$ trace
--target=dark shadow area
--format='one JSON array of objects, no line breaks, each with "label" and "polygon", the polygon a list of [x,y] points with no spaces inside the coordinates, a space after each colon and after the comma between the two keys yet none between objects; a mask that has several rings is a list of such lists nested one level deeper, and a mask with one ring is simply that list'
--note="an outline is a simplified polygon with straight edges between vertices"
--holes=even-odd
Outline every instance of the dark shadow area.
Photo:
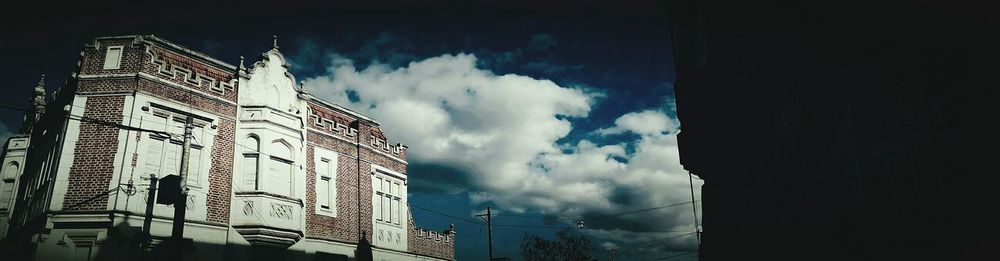
[{"label": "dark shadow area", "polygon": [[[128,226],[123,224],[110,229],[108,235],[95,255],[93,260],[142,260],[146,261],[173,260],[205,260],[210,261],[233,260],[251,260],[255,261],[274,260],[340,261],[364,260],[351,258],[345,255],[339,254],[325,253],[321,250],[311,254],[301,251],[262,246],[224,245],[194,242],[189,238],[176,243],[169,238],[153,237],[148,251],[143,251],[141,244],[144,238],[141,228]],[[370,260],[371,251],[370,244],[367,251]]]},{"label": "dark shadow area", "polygon": [[826,4],[806,4],[783,1],[753,1],[731,2],[676,0],[666,7],[672,19],[677,57],[675,90],[678,116],[683,123],[683,132],[678,136],[682,163],[687,169],[703,178],[703,232],[700,257],[704,260],[1000,260],[1000,254],[990,249],[1000,244],[1000,212],[993,207],[1000,194],[994,168],[997,143],[991,121],[995,117],[1000,55],[997,17],[983,10],[998,10],[996,5],[966,1],[839,1]]}]

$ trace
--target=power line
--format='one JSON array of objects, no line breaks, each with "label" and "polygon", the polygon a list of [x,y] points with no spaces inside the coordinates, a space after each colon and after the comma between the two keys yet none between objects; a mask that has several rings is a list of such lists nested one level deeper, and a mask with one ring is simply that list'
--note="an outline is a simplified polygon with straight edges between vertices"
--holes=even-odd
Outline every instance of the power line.
[{"label": "power line", "polygon": [[679,254],[669,256],[653,258],[649,259],[643,259],[646,260],[666,260],[675,258],[690,254],[694,253],[698,253],[695,251],[688,251],[690,252],[686,252]]},{"label": "power line", "polygon": [[[658,206],[615,213],[609,214],[600,215],[587,218],[578,218],[581,219],[591,220],[623,215],[636,213],[649,211],[666,208],[684,205],[699,201],[698,199],[693,201],[688,201]],[[533,218],[551,218],[554,216],[538,215],[531,215],[509,214],[494,214],[497,216],[505,216]],[[571,218],[557,218],[555,219],[578,220]]]},{"label": "power line", "polygon": [[[120,129],[161,134],[171,136],[176,134],[163,131],[152,130],[129,126],[118,123],[69,114],[66,118],[74,120],[112,127]],[[616,213],[592,217],[587,219],[598,219],[642,212],[677,206],[695,202],[699,200],[692,200],[694,201],[683,202],[653,207]],[[409,206],[447,217],[478,225],[483,226],[478,222],[463,218],[454,216],[408,203]],[[575,227],[569,226],[545,226],[523,225],[494,225],[498,227],[525,228],[558,229],[570,229]],[[271,156],[262,152],[257,148],[251,148],[241,143],[234,140],[229,140],[235,145],[248,149],[265,156]],[[501,216],[532,217],[551,218],[551,216],[518,215],[512,214],[498,214]],[[693,232],[676,236],[640,243],[647,244],[664,240],[697,233]],[[0,107],[20,111],[28,111],[25,109],[20,109],[10,105],[0,103]],[[254,216],[264,224],[268,223],[260,216],[259,211],[254,211]],[[235,181],[233,185],[241,191],[246,191]],[[136,119],[134,115],[117,114],[121,116]],[[216,136],[226,141],[229,138],[224,136]],[[301,168],[306,168],[300,163],[294,164]],[[70,104],[72,106],[82,108],[84,107]],[[140,122],[145,119],[139,117]],[[586,229],[597,229],[595,228],[583,228]],[[683,232],[681,231],[669,231],[672,232]],[[246,202],[246,200],[240,199],[242,201]],[[251,208],[254,208],[251,204]]]},{"label": "power line", "polygon": [[408,203],[409,206],[415,208],[419,209],[433,213],[443,216],[448,217],[466,222],[482,226],[483,224],[480,223],[476,221],[464,218],[458,217],[440,212],[430,209],[418,206],[411,203]]},{"label": "power line", "polygon": [[[129,126],[117,123],[75,115],[67,114],[65,118],[72,120],[91,123],[126,130],[155,133],[168,136],[179,135],[163,131],[152,130]],[[267,221],[260,214],[256,207],[249,203],[249,207],[251,208],[255,218],[263,224],[269,226]],[[21,111],[28,111],[25,109],[18,109],[11,105],[0,103],[0,107],[10,109]],[[241,191],[245,191],[237,181],[232,184],[237,187]],[[122,114],[118,114],[120,116],[133,118],[136,116],[126,116]],[[247,200],[239,198],[242,202],[247,203]],[[70,105],[76,107],[82,107],[74,105]],[[138,120],[142,120],[141,116]]]},{"label": "power line", "polygon": [[677,235],[652,240],[643,242],[639,242],[626,245],[616,248],[617,249],[624,249],[643,246],[676,238],[695,234],[697,232],[688,232],[688,233]]}]

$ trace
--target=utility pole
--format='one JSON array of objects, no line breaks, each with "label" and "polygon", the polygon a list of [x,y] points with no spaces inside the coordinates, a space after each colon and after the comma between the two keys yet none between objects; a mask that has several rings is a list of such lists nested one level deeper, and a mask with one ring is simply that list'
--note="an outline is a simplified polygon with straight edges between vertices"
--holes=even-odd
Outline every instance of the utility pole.
[{"label": "utility pole", "polygon": [[488,226],[488,239],[489,253],[489,257],[490,261],[494,260],[493,259],[492,238],[492,220],[491,218],[492,216],[490,207],[487,208],[487,213],[485,214],[476,215],[476,216],[481,218],[485,215],[485,221],[487,222]]},{"label": "utility pole", "polygon": [[183,239],[183,236],[185,220],[187,196],[186,179],[189,171],[188,171],[190,156],[189,152],[191,144],[193,124],[193,120],[191,116],[188,116],[185,122],[183,146],[181,153],[180,174],[180,180],[179,184],[180,188],[180,195],[178,199],[174,204],[174,216],[172,234],[173,243],[178,248],[173,252],[180,258],[180,246]]},{"label": "utility pole", "polygon": [[145,251],[149,244],[151,239],[151,231],[150,231],[153,213],[154,205],[156,204],[155,200],[157,187],[158,178],[154,174],[150,174],[150,185],[148,191],[147,203],[143,225],[144,238],[142,244],[142,250]]}]

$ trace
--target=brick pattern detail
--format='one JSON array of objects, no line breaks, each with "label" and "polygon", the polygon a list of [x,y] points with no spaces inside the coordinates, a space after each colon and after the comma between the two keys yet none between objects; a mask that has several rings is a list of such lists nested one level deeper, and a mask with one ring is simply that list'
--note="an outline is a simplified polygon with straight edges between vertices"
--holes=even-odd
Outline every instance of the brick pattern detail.
[{"label": "brick pattern detail", "polygon": [[231,120],[221,119],[218,125],[218,133],[213,144],[212,159],[212,163],[209,173],[209,192],[207,196],[207,220],[213,222],[228,223],[231,204],[232,179],[234,159],[234,145],[233,141],[235,136],[235,122]]},{"label": "brick pattern detail", "polygon": [[[357,243],[359,226],[365,234],[372,235],[371,164],[376,164],[406,175],[406,149],[393,147],[378,126],[363,125],[357,132],[346,128],[355,118],[348,113],[317,103],[309,102],[312,113],[308,122],[306,155],[307,173],[305,217],[306,221],[305,237]],[[233,103],[237,102],[237,86],[220,91],[205,83],[191,80],[205,77],[227,82],[237,77],[236,73],[193,56],[179,53],[151,42],[140,43],[134,39],[102,39],[90,44],[84,50],[80,62],[80,73],[88,75],[130,74],[142,72]],[[211,222],[228,223],[230,217],[236,122],[230,118],[236,117],[237,107],[227,102],[193,93],[184,88],[137,77],[80,79],[76,90],[77,94],[143,92],[222,116],[217,124],[218,132],[212,152],[212,165],[209,170],[209,191],[207,197],[207,219]],[[64,210],[106,210],[108,202],[107,192],[114,169],[114,155],[117,151],[119,130],[113,127],[81,122],[79,140],[74,148],[75,154],[69,177],[69,186],[64,201]],[[316,178],[314,152],[316,145],[339,153],[337,161],[337,173],[336,218],[315,214],[316,194],[315,190]],[[454,260],[454,234],[431,238],[428,232],[420,236],[420,230],[409,215],[408,244],[409,252],[445,259]],[[83,116],[110,122],[122,122],[125,96],[93,96],[88,98]],[[123,54],[119,69],[109,70],[102,69],[107,46],[124,46]],[[167,64],[191,72],[193,76],[160,72]],[[354,142],[358,136],[361,142],[360,174]],[[137,164],[133,155],[131,165]],[[360,176],[360,188],[356,185]]]},{"label": "brick pattern detail", "polygon": [[[308,122],[309,129],[351,140],[353,141],[355,137],[348,135],[348,131],[345,131],[354,118],[317,103],[309,103],[310,109],[310,114],[308,118]],[[406,149],[395,149],[395,145],[388,145],[388,140],[382,131],[376,126],[372,126],[369,133],[361,136],[362,145],[378,149],[383,153],[391,155],[404,161],[406,160]],[[399,169],[391,168],[401,173],[405,173],[405,166]]]},{"label": "brick pattern detail", "polygon": [[[357,194],[358,163],[354,157],[357,153],[355,146],[352,142],[330,137],[319,133],[314,128],[307,133],[307,140],[314,145],[307,146],[307,174],[306,225],[306,235],[311,237],[352,242],[357,242]],[[336,204],[338,216],[336,218],[315,214],[316,194],[315,190],[316,178],[314,155],[315,146],[338,152],[337,175],[337,189]],[[361,171],[361,221],[362,229],[368,235],[372,235],[372,206],[371,197],[372,193],[370,172],[371,166],[370,162],[393,170],[405,174],[406,165],[362,146],[360,167]],[[375,128],[371,126],[362,126],[361,137],[365,137],[367,132]]]},{"label": "brick pattern detail", "polygon": [[125,92],[134,90],[136,81],[133,79],[125,79],[120,78],[116,79],[81,79],[78,84],[77,92],[83,94],[117,92]]},{"label": "brick pattern detail", "polygon": [[[307,194],[305,210],[306,214],[306,236],[310,237],[349,242],[357,242],[358,236],[358,192],[357,188],[358,168],[358,162],[352,157],[356,154],[354,145],[345,141],[321,135],[311,131],[306,135],[309,141],[321,147],[338,152],[336,181],[337,191],[336,200],[337,218],[315,214],[316,194],[315,190],[316,176],[314,154],[314,145],[307,146]],[[372,167],[367,162],[361,162],[361,215],[361,227],[366,235],[372,235],[372,223],[371,219],[372,211],[371,195],[372,191],[370,177],[366,171]]]},{"label": "brick pattern detail", "polygon": [[[150,53],[145,53],[145,62],[141,72],[172,82],[215,96],[219,97],[232,102],[236,102],[237,98],[236,85],[233,90],[225,90],[220,93],[218,90],[213,89],[208,81],[203,81],[197,84],[187,80],[197,76],[204,76],[216,81],[231,82],[237,77],[236,72],[223,68],[216,67],[199,61],[192,57],[187,55],[179,54],[169,50],[155,46],[152,46]],[[160,65],[153,62],[153,58],[159,61],[165,62],[167,67],[174,67],[181,68],[192,73],[192,76],[176,75],[169,75],[160,73]]]},{"label": "brick pattern detail", "polygon": [[236,107],[231,104],[209,98],[177,88],[145,79],[92,79],[88,80],[80,80],[77,92],[81,94],[116,92],[129,92],[135,90],[139,90],[158,97],[179,102],[200,110],[211,112],[215,114],[235,117],[236,113]]},{"label": "brick pattern detail", "polygon": [[139,79],[139,84],[137,89],[166,99],[173,100],[200,110],[211,112],[220,115],[225,115],[231,117],[235,117],[237,108],[231,104],[226,103],[213,99],[207,98],[203,96],[170,86],[164,84],[158,83],[143,79]]},{"label": "brick pattern detail", "polygon": [[[75,154],[73,163],[70,169],[67,192],[64,199],[64,210],[103,210],[107,208],[108,197],[107,193],[114,169],[114,156],[118,147],[118,141],[119,129],[111,126],[107,126],[94,123],[81,122],[78,141],[74,149]],[[116,123],[122,122],[122,110],[124,106],[124,96],[100,96],[87,98],[83,117]]]},{"label": "brick pattern detail", "polygon": [[[411,214],[409,220],[408,241],[408,251],[415,253],[445,259],[454,260],[455,253],[454,249],[455,239],[454,234],[445,234],[438,230],[435,236],[425,229],[418,228],[413,221]],[[421,229],[423,232],[421,236]]]},{"label": "brick pattern detail", "polygon": [[[90,75],[109,74],[128,74],[138,72],[143,63],[148,60],[148,55],[145,54],[145,48],[141,45],[133,45],[134,39],[131,38],[127,39],[115,39],[99,40],[88,45],[88,48],[84,48],[80,63],[80,74]],[[107,70],[103,68],[108,46],[123,46],[121,61],[118,69]]]}]

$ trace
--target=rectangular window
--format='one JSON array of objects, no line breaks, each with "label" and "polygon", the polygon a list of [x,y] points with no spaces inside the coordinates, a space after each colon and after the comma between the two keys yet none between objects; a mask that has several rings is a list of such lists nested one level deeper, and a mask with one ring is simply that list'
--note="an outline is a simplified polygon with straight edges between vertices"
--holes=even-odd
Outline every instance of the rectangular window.
[{"label": "rectangular window", "polygon": [[400,199],[401,201],[400,192],[401,192],[400,187],[400,183],[394,183],[392,194],[394,195],[393,202],[394,206],[393,209],[395,214],[396,212],[396,218],[394,219],[394,223],[399,224],[403,213],[400,207]]},{"label": "rectangular window", "polygon": [[107,48],[107,50],[104,62],[103,69],[119,69],[122,56],[123,46],[112,46]]},{"label": "rectangular window", "polygon": [[402,223],[407,216],[403,200],[405,196],[403,181],[395,178],[386,173],[379,170],[376,174],[372,176],[372,185],[373,195],[372,199],[373,217],[376,221],[398,225]]},{"label": "rectangular window", "polygon": [[392,217],[390,207],[391,209],[391,197],[390,195],[386,195],[383,199],[383,213],[386,222],[391,222]]},{"label": "rectangular window", "polygon": [[315,184],[313,188],[315,193],[315,198],[314,211],[318,214],[332,217],[336,217],[337,213],[337,164],[338,154],[334,151],[320,147],[312,146],[313,154],[313,161],[315,172]]},{"label": "rectangular window", "polygon": [[163,162],[163,168],[161,173],[165,176],[166,175],[179,175],[182,146],[178,141],[168,140],[165,144],[165,156]]},{"label": "rectangular window", "polygon": [[331,206],[330,205],[331,199],[330,201],[331,194],[330,196],[331,178],[330,173],[331,163],[329,159],[322,158],[316,168],[317,173],[319,176],[319,185],[316,190],[317,193],[316,198],[321,210],[330,210]]},{"label": "rectangular window", "polygon": [[267,184],[271,184],[272,188],[270,191],[280,195],[291,196],[291,180],[292,176],[291,167],[292,167],[291,163],[284,160],[272,157]]},{"label": "rectangular window", "polygon": [[243,186],[242,190],[257,190],[258,164],[258,154],[244,154],[242,170],[244,171],[243,178],[244,176]]},{"label": "rectangular window", "polygon": [[146,145],[145,162],[145,173],[147,176],[152,175],[160,178],[160,174],[159,174],[161,167],[163,147],[163,140],[152,134],[151,134]]},{"label": "rectangular window", "polygon": [[202,154],[200,148],[196,148],[192,146],[189,151],[190,151],[189,164],[188,169],[187,184],[197,186],[200,184],[201,178],[201,168]]},{"label": "rectangular window", "polygon": [[399,198],[393,198],[392,203],[392,208],[391,208],[393,216],[392,221],[393,223],[398,224],[400,223],[400,219],[401,215],[400,211],[400,207],[399,202],[400,204]]},{"label": "rectangular window", "polygon": [[[7,209],[11,197],[15,197],[12,195],[13,189],[13,180],[9,181],[0,181],[0,209]],[[12,168],[9,165],[8,168]]]},{"label": "rectangular window", "polygon": [[320,188],[317,192],[317,198],[319,202],[320,208],[323,210],[331,210],[329,197],[330,193],[329,189],[330,185],[330,179],[327,177],[322,177],[320,181]]},{"label": "rectangular window", "polygon": [[372,198],[372,212],[374,212],[375,220],[382,221],[382,178],[378,177],[374,177],[376,178],[372,182],[372,188],[375,192],[375,194]]}]

